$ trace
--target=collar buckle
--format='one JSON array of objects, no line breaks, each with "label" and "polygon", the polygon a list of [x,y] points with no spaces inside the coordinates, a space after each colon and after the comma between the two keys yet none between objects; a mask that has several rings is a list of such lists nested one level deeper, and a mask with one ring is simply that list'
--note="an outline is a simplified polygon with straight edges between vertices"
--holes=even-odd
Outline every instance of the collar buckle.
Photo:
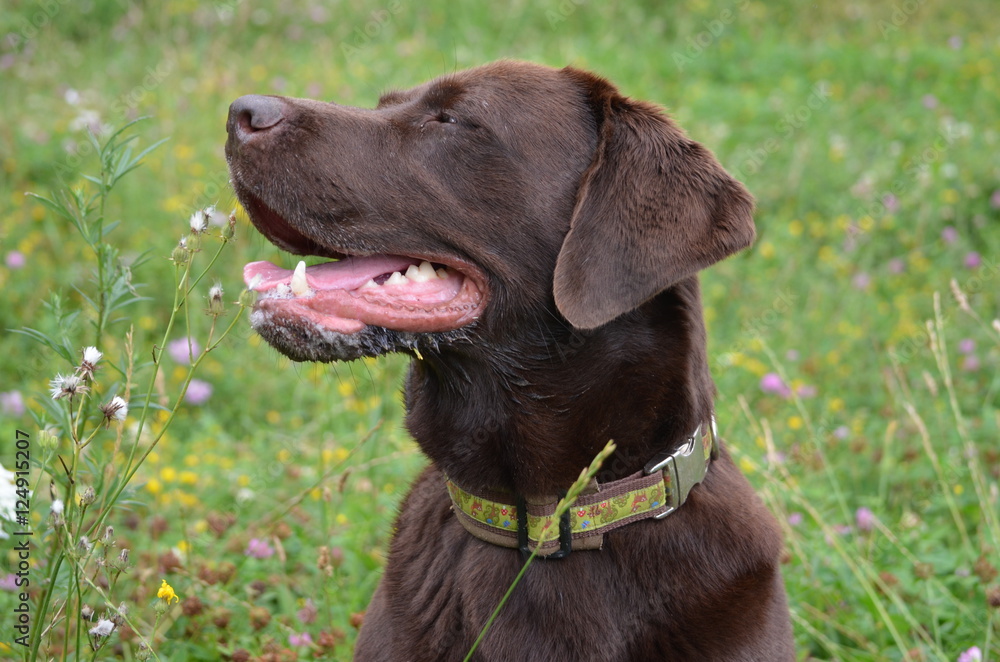
[{"label": "collar buckle", "polygon": [[676,511],[687,499],[692,488],[703,480],[707,472],[709,460],[717,455],[718,445],[714,414],[710,420],[707,430],[703,431],[703,425],[699,425],[678,449],[671,452],[663,452],[652,459],[645,467],[645,472],[648,476],[658,472],[663,472],[665,481],[670,488],[665,510],[661,514],[654,515],[655,519],[662,519]]}]

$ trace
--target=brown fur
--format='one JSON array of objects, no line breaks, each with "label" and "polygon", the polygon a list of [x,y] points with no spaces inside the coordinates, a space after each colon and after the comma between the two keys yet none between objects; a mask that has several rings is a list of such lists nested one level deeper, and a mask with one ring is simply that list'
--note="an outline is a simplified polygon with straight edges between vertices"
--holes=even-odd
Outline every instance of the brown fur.
[{"label": "brown fur", "polygon": [[[370,328],[336,342],[287,326],[260,329],[265,338],[293,359],[326,361],[418,349],[406,383],[407,427],[431,461],[401,507],[384,577],[372,600],[354,653],[359,661],[461,661],[523,562],[520,552],[487,544],[467,534],[451,511],[442,471],[468,490],[509,490],[532,496],[555,494],[569,485],[609,438],[619,446],[598,477],[605,482],[636,472],[659,451],[674,447],[712,412],[714,392],[707,361],[697,271],[752,243],[752,199],[705,148],[689,139],[653,105],[624,98],[607,80],[573,69],[556,70],[519,62],[501,62],[454,74],[406,91],[388,93],[373,111],[280,97],[244,97],[231,108],[227,149],[235,189],[260,231],[291,252],[331,256],[356,253],[399,254],[468,262],[487,286],[487,304],[473,326],[440,334],[409,334]],[[606,535],[604,548],[533,564],[473,659],[485,661],[793,660],[791,628],[778,566],[780,529],[724,450],[682,509],[662,521],[639,521]]]}]

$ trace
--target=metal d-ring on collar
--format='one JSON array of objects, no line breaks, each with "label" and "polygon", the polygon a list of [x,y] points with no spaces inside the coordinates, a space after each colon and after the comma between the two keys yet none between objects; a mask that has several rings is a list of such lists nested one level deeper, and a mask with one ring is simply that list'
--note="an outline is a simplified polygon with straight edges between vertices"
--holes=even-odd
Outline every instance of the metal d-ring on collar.
[{"label": "metal d-ring on collar", "polygon": [[644,471],[648,475],[663,471],[667,483],[673,488],[668,491],[668,501],[666,510],[654,516],[655,519],[662,519],[676,511],[686,500],[693,486],[701,482],[706,475],[710,458],[714,459],[718,453],[718,438],[714,414],[710,417],[709,426],[710,446],[704,447],[702,425],[698,426],[681,447],[671,452],[665,452],[655,457],[646,465]]}]

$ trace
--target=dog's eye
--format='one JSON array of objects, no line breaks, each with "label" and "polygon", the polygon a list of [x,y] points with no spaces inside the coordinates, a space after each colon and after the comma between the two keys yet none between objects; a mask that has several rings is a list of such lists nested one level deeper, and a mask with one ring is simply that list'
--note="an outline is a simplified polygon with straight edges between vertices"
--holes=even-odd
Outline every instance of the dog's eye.
[{"label": "dog's eye", "polygon": [[435,121],[440,123],[451,124],[456,124],[457,120],[454,116],[449,113],[445,112],[441,112],[435,117]]}]

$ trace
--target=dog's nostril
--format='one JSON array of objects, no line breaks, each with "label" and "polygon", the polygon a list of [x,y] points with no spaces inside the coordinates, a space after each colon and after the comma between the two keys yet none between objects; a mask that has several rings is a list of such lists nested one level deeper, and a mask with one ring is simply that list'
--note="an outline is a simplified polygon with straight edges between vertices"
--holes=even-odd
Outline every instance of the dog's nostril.
[{"label": "dog's nostril", "polygon": [[276,97],[256,95],[248,95],[239,98],[230,105],[229,118],[229,131],[238,133],[241,137],[246,138],[255,133],[268,130],[280,123],[285,117],[285,105],[282,99]]}]

